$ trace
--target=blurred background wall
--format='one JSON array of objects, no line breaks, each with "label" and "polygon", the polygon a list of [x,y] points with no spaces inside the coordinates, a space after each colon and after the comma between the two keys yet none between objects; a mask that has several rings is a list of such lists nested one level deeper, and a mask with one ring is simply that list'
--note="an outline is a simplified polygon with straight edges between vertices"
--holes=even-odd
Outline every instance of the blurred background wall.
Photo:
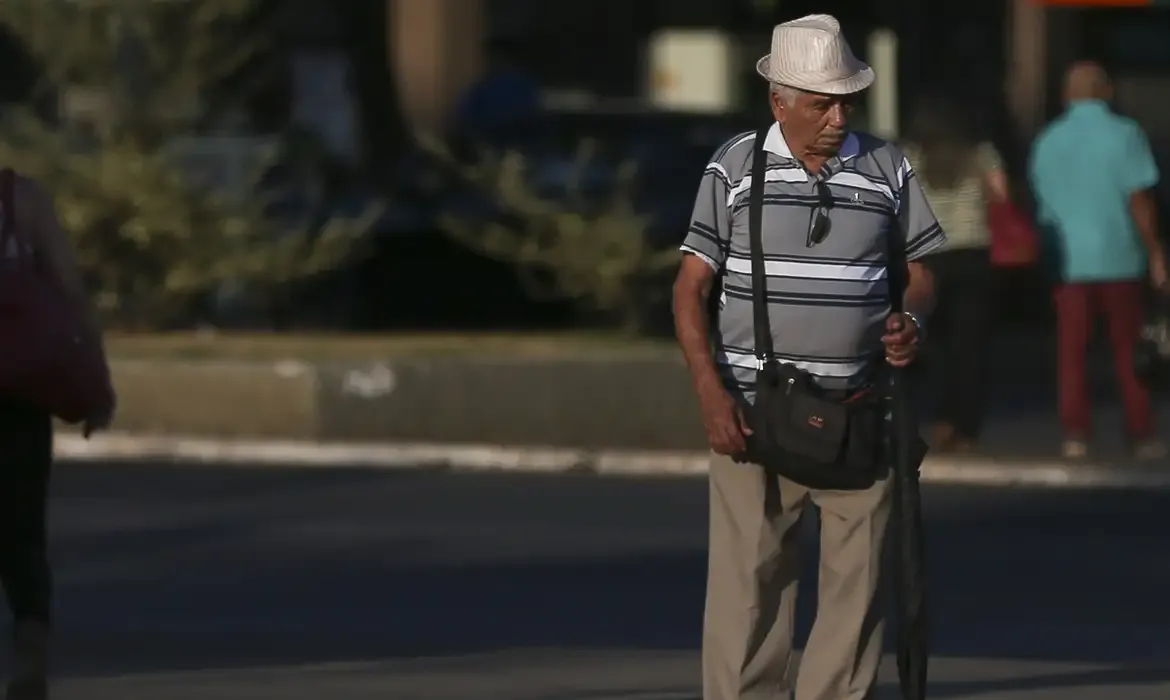
[{"label": "blurred background wall", "polygon": [[[1170,154],[1170,103],[1161,98],[1170,80],[1170,1],[1131,6],[1134,0],[985,0],[967,3],[920,0],[603,0],[569,3],[508,0],[252,0],[255,17],[237,24],[226,43],[263,37],[265,50],[234,75],[201,84],[184,109],[190,123],[167,125],[166,147],[182,155],[178,165],[248,201],[241,174],[251,157],[279,142],[300,159],[264,191],[284,204],[264,217],[306,217],[322,223],[379,202],[385,210],[364,235],[357,254],[267,296],[262,311],[219,313],[225,298],[241,298],[240,286],[215,281],[215,303],[202,300],[164,324],[189,325],[193,319],[281,327],[287,324],[374,329],[426,326],[537,326],[584,322],[572,300],[536,298],[512,265],[443,234],[442,218],[480,207],[419,145],[435,137],[465,156],[468,141],[519,154],[531,165],[533,193],[568,204],[570,186],[613,194],[622,163],[636,164],[643,176],[637,192],[621,193],[647,222],[640,233],[656,248],[671,248],[685,229],[695,185],[709,154],[721,141],[767,118],[754,60],[767,51],[771,26],[811,12],[836,14],[856,53],[874,65],[879,77],[856,118],[860,126],[896,138],[919,96],[943,91],[964,102],[1005,157],[1024,202],[1027,194],[1020,176],[1033,134],[1060,111],[1059,75],[1071,60],[1094,57],[1114,72],[1118,108],[1143,124],[1161,159]],[[33,35],[46,27],[0,24],[0,101],[14,107],[31,107],[62,132],[100,133],[119,77],[45,85],[46,67],[69,41],[57,38],[39,54]],[[1048,313],[1041,279],[1012,279],[1028,288],[1033,321]],[[430,271],[438,262],[467,289],[490,288],[492,295],[469,295],[450,285],[433,285]],[[512,133],[492,132],[492,121],[519,115]],[[114,5],[46,0],[38,7]],[[576,160],[584,144],[594,160],[584,171]],[[127,264],[96,257],[94,266]]]}]

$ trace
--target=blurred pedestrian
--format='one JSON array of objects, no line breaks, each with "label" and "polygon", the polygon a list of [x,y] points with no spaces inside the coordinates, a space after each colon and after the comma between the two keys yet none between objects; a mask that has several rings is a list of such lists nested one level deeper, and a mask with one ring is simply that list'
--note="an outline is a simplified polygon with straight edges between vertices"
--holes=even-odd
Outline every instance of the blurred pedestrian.
[{"label": "blurred pedestrian", "polygon": [[[867,134],[848,131],[848,118],[858,95],[874,82],[873,70],[854,57],[834,17],[815,14],[774,27],[771,52],[756,67],[769,84],[773,122],[768,129],[736,136],[719,149],[703,174],[674,289],[675,330],[697,393],[710,448],[710,546],[702,661],[705,700],[797,697],[803,700],[859,700],[872,697],[880,658],[885,615],[881,567],[892,506],[891,474],[879,443],[885,408],[875,400],[886,363],[903,368],[915,359],[922,315],[932,306],[932,282],[921,258],[946,240],[908,163],[897,147]],[[817,618],[797,677],[791,666],[797,588],[801,515],[812,504],[821,514],[821,556]],[[857,461],[830,461],[822,475],[829,481],[857,478],[853,488],[823,488],[790,476],[799,464],[819,461],[797,444],[808,440],[835,453],[846,438]],[[904,312],[892,313],[890,289],[904,287]],[[760,454],[776,455],[764,438],[778,442],[792,459],[763,459]],[[719,295],[718,316],[709,319],[707,298]],[[891,269],[891,254],[911,262]],[[772,409],[792,419],[781,426]],[[849,414],[849,429],[839,420],[842,413]],[[776,372],[789,379],[777,385]]]},{"label": "blurred pedestrian", "polygon": [[904,150],[915,171],[933,210],[947,236],[947,241],[923,260],[934,275],[937,305],[932,316],[928,366],[933,371],[931,385],[934,393],[936,422],[932,447],[937,451],[970,451],[978,440],[985,412],[986,364],[990,331],[993,282],[988,221],[989,205],[1009,202],[1010,192],[1000,155],[992,144],[977,137],[964,109],[954,101],[938,96],[925,99],[915,109]]},{"label": "blurred pedestrian", "polygon": [[[39,700],[46,698],[51,615],[52,584],[47,549],[47,505],[53,453],[51,416],[48,411],[16,397],[0,396],[0,576],[13,622],[13,653],[6,699],[11,700]],[[4,213],[0,239],[6,243],[0,251],[0,275],[11,274],[16,265],[33,263],[40,274],[47,275],[63,291],[84,323],[82,343],[101,344],[101,332],[69,241],[58,222],[50,195],[37,183],[6,170],[0,173],[0,208]],[[86,419],[83,429],[86,435],[108,426],[112,406]]]},{"label": "blurred pedestrian", "polygon": [[1134,350],[1142,322],[1147,279],[1156,289],[1165,287],[1168,266],[1157,229],[1154,188],[1160,178],[1145,134],[1135,122],[1111,111],[1112,85],[1106,72],[1094,62],[1078,62],[1066,72],[1064,90],[1066,111],[1044,130],[1033,145],[1028,173],[1037,203],[1037,216],[1047,239],[1056,282],[1054,296],[1057,323],[1059,412],[1064,432],[1063,454],[1068,458],[1086,457],[1092,428],[1086,360],[1087,349],[1097,315],[1104,315],[1123,403],[1128,438],[1135,458],[1162,459],[1167,451],[1156,435],[1150,397],[1134,370]]}]

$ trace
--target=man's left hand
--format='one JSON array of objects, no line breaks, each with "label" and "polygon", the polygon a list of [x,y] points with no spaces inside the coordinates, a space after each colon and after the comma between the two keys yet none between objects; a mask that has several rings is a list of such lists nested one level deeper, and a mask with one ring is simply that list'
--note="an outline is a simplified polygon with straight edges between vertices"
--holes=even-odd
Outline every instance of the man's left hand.
[{"label": "man's left hand", "polygon": [[882,338],[885,349],[885,356],[888,363],[895,367],[905,367],[912,363],[916,357],[918,349],[918,325],[904,313],[894,313],[887,318],[886,333]]}]

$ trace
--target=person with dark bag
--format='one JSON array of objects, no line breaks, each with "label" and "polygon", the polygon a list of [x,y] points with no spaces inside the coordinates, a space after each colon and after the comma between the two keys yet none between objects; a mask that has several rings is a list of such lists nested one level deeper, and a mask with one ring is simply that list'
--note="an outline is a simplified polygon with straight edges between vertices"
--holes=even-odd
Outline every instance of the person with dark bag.
[{"label": "person with dark bag", "polygon": [[12,655],[6,700],[42,700],[48,697],[48,666],[51,614],[51,574],[47,550],[47,503],[53,454],[51,421],[54,416],[80,424],[86,436],[109,425],[115,405],[102,345],[102,335],[69,242],[59,223],[49,194],[35,182],[6,169],[0,172],[0,332],[6,339],[0,351],[0,576],[13,622]]},{"label": "person with dark bag", "polygon": [[[891,516],[899,521],[899,599],[903,604],[901,661],[907,698],[923,695],[925,640],[917,470],[925,449],[905,409],[904,384],[896,373],[913,362],[933,298],[932,279],[920,259],[946,241],[913,170],[897,147],[867,134],[847,131],[847,119],[858,94],[873,84],[873,71],[853,55],[834,17],[815,14],[774,27],[771,52],[756,67],[769,84],[773,123],[758,132],[738,135],[717,151],[701,182],[673,293],[676,334],[695,387],[710,448],[710,542],[702,658],[704,699],[866,700],[874,694],[884,629],[883,562]],[[797,675],[791,669],[802,513],[812,504],[821,512],[821,552],[817,616]],[[711,294],[718,294],[718,314],[710,319],[707,304]]]},{"label": "person with dark bag", "polygon": [[1170,385],[1170,290],[1154,290],[1149,295],[1139,337],[1135,345],[1133,362],[1136,376],[1151,394],[1165,391]]}]

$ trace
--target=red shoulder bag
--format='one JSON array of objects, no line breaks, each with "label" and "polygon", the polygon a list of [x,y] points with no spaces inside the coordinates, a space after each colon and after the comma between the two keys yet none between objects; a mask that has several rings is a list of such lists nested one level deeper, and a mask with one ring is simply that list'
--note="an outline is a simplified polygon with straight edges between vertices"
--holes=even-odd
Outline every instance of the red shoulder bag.
[{"label": "red shoulder bag", "polygon": [[108,365],[99,342],[85,338],[81,320],[58,282],[46,275],[37,263],[34,249],[17,228],[15,213],[15,173],[9,168],[0,171],[0,206],[2,210],[0,237],[0,339],[0,397],[24,401],[43,408],[58,418],[69,423],[78,423],[113,406],[114,396]]},{"label": "red shoulder bag", "polygon": [[1012,203],[998,203],[990,206],[988,210],[988,226],[990,234],[990,255],[993,266],[1000,267],[1023,267],[1035,264],[1040,256],[1040,245],[1039,236],[1029,217]]}]

